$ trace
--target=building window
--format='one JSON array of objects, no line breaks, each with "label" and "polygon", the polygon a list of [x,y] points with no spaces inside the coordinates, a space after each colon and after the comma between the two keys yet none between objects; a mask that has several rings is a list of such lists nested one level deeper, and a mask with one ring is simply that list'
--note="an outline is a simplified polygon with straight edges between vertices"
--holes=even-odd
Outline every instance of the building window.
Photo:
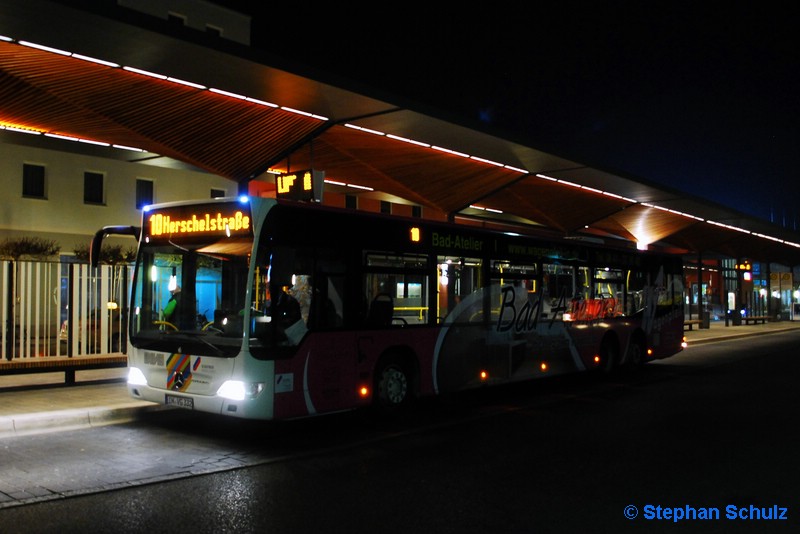
[{"label": "building window", "polygon": [[136,182],[136,209],[141,209],[145,206],[153,203],[154,196],[153,193],[153,180],[137,179]]},{"label": "building window", "polygon": [[221,198],[226,196],[226,191],[222,189],[211,188],[210,195],[211,199],[216,198]]},{"label": "building window", "polygon": [[357,209],[357,197],[354,195],[345,195],[345,207],[349,209]]},{"label": "building window", "polygon": [[30,164],[23,164],[23,178],[22,193],[23,197],[46,199],[45,188],[45,167],[40,165]]},{"label": "building window", "polygon": [[104,191],[104,175],[100,173],[87,171],[88,172],[84,172],[84,203],[91,204],[105,204]]},{"label": "building window", "polygon": [[391,214],[392,210],[391,209],[391,203],[387,201],[381,201],[380,204],[380,212],[383,214]]}]

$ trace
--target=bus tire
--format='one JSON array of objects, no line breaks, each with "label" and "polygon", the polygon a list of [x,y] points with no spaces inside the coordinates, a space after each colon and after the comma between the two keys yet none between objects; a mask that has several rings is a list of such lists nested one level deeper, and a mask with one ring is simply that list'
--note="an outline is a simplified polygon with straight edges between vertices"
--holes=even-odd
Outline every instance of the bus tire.
[{"label": "bus tire", "polygon": [[632,370],[639,369],[645,362],[645,347],[644,340],[641,335],[635,335],[631,337],[627,351],[626,367]]},{"label": "bus tire", "polygon": [[407,359],[396,355],[390,355],[381,359],[376,369],[375,376],[375,402],[378,408],[385,411],[396,410],[407,407],[413,400],[413,379],[412,368]]},{"label": "bus tire", "polygon": [[609,375],[614,371],[618,361],[619,349],[619,345],[613,337],[607,336],[602,341],[598,353],[600,360],[597,365],[596,369],[599,374],[604,375]]}]

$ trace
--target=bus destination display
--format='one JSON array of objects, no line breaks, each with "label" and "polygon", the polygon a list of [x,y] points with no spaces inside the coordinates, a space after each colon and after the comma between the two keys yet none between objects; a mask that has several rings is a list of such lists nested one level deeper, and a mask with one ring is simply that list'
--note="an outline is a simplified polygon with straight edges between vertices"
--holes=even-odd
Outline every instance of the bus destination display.
[{"label": "bus destination display", "polygon": [[224,236],[245,236],[252,235],[251,221],[249,211],[246,207],[238,203],[214,204],[192,206],[185,206],[161,209],[146,216],[147,230],[146,235],[157,238],[163,237]]}]

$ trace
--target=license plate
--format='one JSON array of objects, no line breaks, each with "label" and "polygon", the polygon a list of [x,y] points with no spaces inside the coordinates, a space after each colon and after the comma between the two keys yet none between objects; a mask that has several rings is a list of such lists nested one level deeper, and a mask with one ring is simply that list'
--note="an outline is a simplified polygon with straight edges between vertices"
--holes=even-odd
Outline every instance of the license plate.
[{"label": "license plate", "polygon": [[193,409],[193,398],[175,396],[167,394],[165,396],[165,404],[169,406],[174,406],[189,409]]}]

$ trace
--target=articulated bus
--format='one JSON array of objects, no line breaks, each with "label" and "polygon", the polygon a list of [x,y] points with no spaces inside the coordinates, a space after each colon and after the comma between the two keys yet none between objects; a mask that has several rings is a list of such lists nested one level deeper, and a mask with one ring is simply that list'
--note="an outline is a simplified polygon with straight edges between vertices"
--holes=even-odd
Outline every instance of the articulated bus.
[{"label": "articulated bus", "polygon": [[[129,393],[137,399],[242,418],[274,420],[304,417],[371,406],[398,409],[421,397],[574,372],[604,372],[674,355],[683,348],[682,264],[679,257],[563,239],[546,239],[464,225],[354,211],[282,199],[241,197],[155,205],[143,211],[142,227],[106,227],[98,232],[91,246],[93,261],[104,237],[116,232],[137,235],[139,242],[129,309]],[[179,295],[176,312],[166,319],[163,312],[171,293]]]}]

